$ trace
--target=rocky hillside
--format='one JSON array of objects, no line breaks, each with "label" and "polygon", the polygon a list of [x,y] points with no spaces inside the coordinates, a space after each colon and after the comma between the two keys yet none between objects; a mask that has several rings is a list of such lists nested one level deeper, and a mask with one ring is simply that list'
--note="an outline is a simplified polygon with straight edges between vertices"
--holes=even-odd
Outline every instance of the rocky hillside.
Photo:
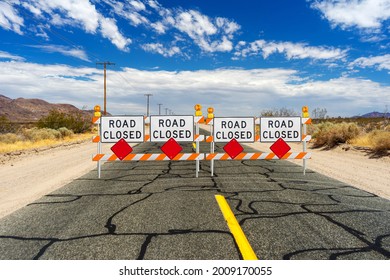
[{"label": "rocky hillside", "polygon": [[38,120],[42,117],[48,114],[50,111],[55,110],[66,113],[80,113],[89,117],[93,115],[92,111],[81,110],[72,105],[68,104],[53,104],[40,99],[28,99],[22,98],[12,99],[7,97],[3,95],[0,95],[0,116],[4,116],[8,118],[11,122],[34,122]]}]

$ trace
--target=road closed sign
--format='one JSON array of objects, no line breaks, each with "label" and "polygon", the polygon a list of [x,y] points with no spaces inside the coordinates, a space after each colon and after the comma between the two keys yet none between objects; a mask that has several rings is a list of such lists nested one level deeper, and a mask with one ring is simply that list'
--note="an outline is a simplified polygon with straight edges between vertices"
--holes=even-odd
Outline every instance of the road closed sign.
[{"label": "road closed sign", "polygon": [[254,117],[240,117],[222,118],[216,117],[218,118],[214,118],[214,129],[213,136],[214,142],[228,142],[233,139],[235,139],[239,142],[245,143],[246,142],[255,142],[254,121]]},{"label": "road closed sign", "polygon": [[179,142],[192,142],[194,138],[194,116],[150,116],[150,142],[165,142],[172,138]]},{"label": "road closed sign", "polygon": [[302,142],[301,129],[301,117],[260,117],[260,142],[274,142],[280,138],[287,142]]},{"label": "road closed sign", "polygon": [[131,142],[135,143],[144,141],[144,116],[102,116],[101,119],[101,131],[100,135],[102,143],[114,143],[118,142],[122,138],[127,142]]}]

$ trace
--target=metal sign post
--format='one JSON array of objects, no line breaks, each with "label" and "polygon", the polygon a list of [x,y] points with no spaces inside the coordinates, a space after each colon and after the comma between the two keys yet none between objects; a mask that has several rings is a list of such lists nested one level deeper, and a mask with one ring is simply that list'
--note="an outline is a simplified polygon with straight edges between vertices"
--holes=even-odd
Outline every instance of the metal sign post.
[{"label": "metal sign post", "polygon": [[[196,163],[196,178],[198,178],[199,171],[200,167],[200,162],[197,158]],[[196,132],[195,132],[198,136],[199,134],[199,124],[197,121],[195,127]],[[198,141],[196,144],[196,153],[199,153],[200,149],[199,148],[200,144]]]}]

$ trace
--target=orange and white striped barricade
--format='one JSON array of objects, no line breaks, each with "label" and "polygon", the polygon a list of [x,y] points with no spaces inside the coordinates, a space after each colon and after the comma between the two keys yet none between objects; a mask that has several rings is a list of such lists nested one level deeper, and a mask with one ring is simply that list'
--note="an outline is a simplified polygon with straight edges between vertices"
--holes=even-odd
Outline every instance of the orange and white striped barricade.
[{"label": "orange and white striped barricade", "polygon": [[[307,148],[307,141],[308,143],[311,139],[311,135],[307,135],[307,125],[312,123],[312,119],[310,118],[302,118],[303,133],[302,138],[303,147],[303,151],[306,152]],[[307,164],[306,159],[303,159],[303,173],[305,176],[306,172]]]},{"label": "orange and white striped barricade", "polygon": [[279,158],[276,154],[272,153],[264,153],[260,152],[254,153],[246,153],[245,152],[238,154],[236,157],[232,158],[226,153],[213,153],[205,154],[205,160],[224,160],[222,161],[231,160],[267,160],[280,159],[284,160],[291,159],[308,159],[311,157],[311,153],[303,152],[290,152],[286,153],[283,157]]},{"label": "orange and white striped barricade", "polygon": [[170,160],[175,161],[185,161],[204,160],[205,155],[202,153],[181,153],[177,154],[174,158],[170,159],[166,154],[161,153],[157,154],[158,153],[152,154],[154,153],[138,154],[132,154],[130,153],[125,157],[121,160],[114,154],[97,154],[93,156],[92,160],[95,161],[166,161]]},{"label": "orange and white striped barricade", "polygon": [[[97,143],[97,151],[98,155],[102,150],[100,138],[100,132],[101,126],[100,128],[101,120],[100,122],[101,117],[100,116],[98,117],[94,116],[92,119],[92,123],[96,125],[97,125],[97,135],[92,138],[92,142],[95,143]],[[97,163],[98,175],[99,179],[101,175],[101,164],[99,160]],[[99,114],[100,112],[100,107],[99,109]],[[96,115],[96,111],[95,109],[95,113]]]},{"label": "orange and white striped barricade", "polygon": [[[200,131],[199,130],[199,125],[203,120],[204,122],[204,117],[202,116],[196,116],[194,117],[195,129],[195,135],[198,135],[198,138],[200,138],[199,135]],[[200,167],[200,161],[198,160],[196,160],[196,178],[198,178]],[[195,142],[196,144],[196,153],[200,153],[199,142]]]}]

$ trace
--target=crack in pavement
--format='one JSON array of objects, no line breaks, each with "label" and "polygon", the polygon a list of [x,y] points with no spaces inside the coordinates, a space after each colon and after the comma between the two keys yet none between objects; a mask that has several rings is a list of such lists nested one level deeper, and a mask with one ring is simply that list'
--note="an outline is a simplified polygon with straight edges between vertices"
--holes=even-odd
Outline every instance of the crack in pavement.
[{"label": "crack in pavement", "polygon": [[[130,202],[126,201],[125,205],[118,205],[117,208],[100,220],[104,232],[60,238],[56,237],[26,237],[6,234],[0,235],[1,240],[13,239],[11,240],[46,242],[35,254],[32,259],[42,259],[48,250],[55,244],[78,240],[91,239],[102,237],[143,236],[144,240],[139,244],[134,245],[139,248],[136,259],[145,259],[150,247],[159,237],[198,234],[206,234],[215,233],[229,236],[235,247],[237,258],[242,257],[232,235],[228,230],[184,228],[170,228],[165,232],[117,232],[120,225],[116,220],[119,214],[124,213],[137,204],[144,203],[153,197],[168,192],[176,193],[197,192],[206,192],[222,194],[229,201],[242,228],[255,221],[271,220],[276,223],[282,218],[290,217],[295,224],[301,221],[295,217],[319,217],[328,224],[336,227],[361,242],[363,246],[334,246],[334,242],[327,247],[313,244],[311,248],[293,249],[289,252],[284,252],[279,258],[288,259],[304,257],[306,254],[324,252],[329,259],[342,258],[365,252],[375,252],[386,258],[390,258],[389,245],[385,244],[384,239],[389,237],[390,233],[374,233],[372,239],[366,228],[360,229],[352,224],[338,220],[338,216],[354,214],[388,214],[390,210],[377,209],[369,204],[360,203],[355,205],[344,201],[346,199],[360,199],[359,201],[368,201],[379,198],[375,195],[361,191],[356,191],[353,187],[344,185],[338,186],[332,186],[333,182],[326,182],[311,180],[315,173],[310,171],[304,179],[276,178],[281,176],[276,162],[270,161],[271,166],[264,166],[262,162],[243,161],[229,162],[215,162],[216,168],[213,177],[201,178],[197,180],[206,180],[198,185],[194,183],[194,164],[168,161],[161,164],[150,164],[146,166],[136,163],[127,163],[120,169],[112,164],[106,166],[105,171],[113,169],[117,172],[127,171],[124,175],[98,180],[99,179],[79,178],[76,182],[93,181],[102,185],[114,182],[125,182],[124,190],[119,193],[51,194],[44,197],[49,200],[64,199],[60,201],[38,201],[27,205],[31,207],[45,207],[74,204],[80,203],[82,199],[87,197],[98,198],[122,196],[137,199]],[[160,180],[174,180],[179,179],[184,181],[177,186],[167,186],[156,190],[148,187],[152,187]],[[149,168],[159,169],[158,174],[154,173],[152,178],[140,180],[133,173],[152,170]],[[200,174],[209,174],[209,163],[200,163]],[[144,147],[142,151],[147,152],[156,147],[157,143],[149,147]],[[247,178],[251,185],[240,186],[241,182]],[[273,208],[273,212],[268,212],[261,209],[265,206]],[[143,184],[135,189],[132,184]],[[255,236],[256,232],[251,232],[251,236]],[[284,211],[278,210],[281,205]],[[330,207],[325,210],[319,207]],[[241,170],[242,166],[249,170]],[[310,200],[321,201],[315,203]]]}]

